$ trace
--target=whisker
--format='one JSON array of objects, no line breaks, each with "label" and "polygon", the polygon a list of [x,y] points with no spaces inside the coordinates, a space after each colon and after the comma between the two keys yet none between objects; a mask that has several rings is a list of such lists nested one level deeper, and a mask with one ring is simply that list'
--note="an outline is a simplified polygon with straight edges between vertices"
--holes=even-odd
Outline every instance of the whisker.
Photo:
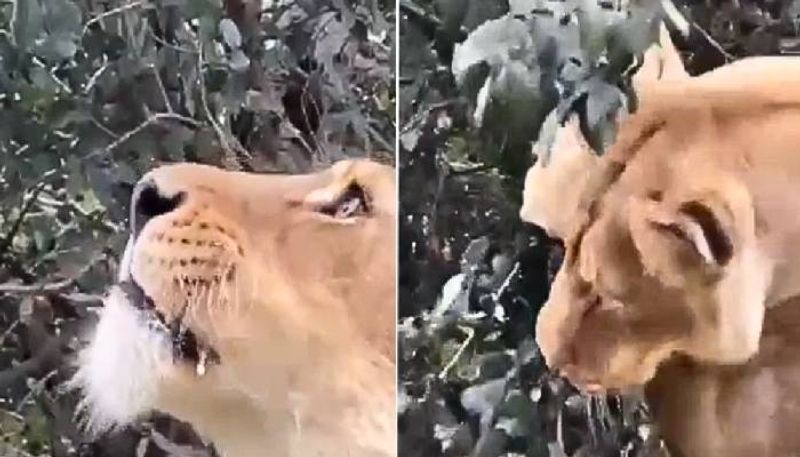
[{"label": "whisker", "polygon": [[219,288],[219,284],[215,283],[213,279],[214,277],[212,273],[212,280],[209,281],[207,285],[206,306],[209,314],[210,320],[212,324],[217,321],[218,304],[219,295],[220,291]]}]

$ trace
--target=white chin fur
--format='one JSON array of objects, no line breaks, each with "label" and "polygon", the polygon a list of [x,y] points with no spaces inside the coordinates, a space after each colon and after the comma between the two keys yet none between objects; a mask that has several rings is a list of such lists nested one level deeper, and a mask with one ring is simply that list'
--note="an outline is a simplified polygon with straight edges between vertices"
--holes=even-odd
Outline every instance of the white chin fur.
[{"label": "white chin fur", "polygon": [[106,298],[95,333],[89,346],[82,351],[79,357],[79,368],[71,384],[82,391],[81,413],[86,414],[86,426],[91,432],[100,433],[130,423],[154,407],[159,378],[165,374],[172,361],[171,345],[167,336],[153,329],[139,310],[130,304],[124,292],[115,286]]}]

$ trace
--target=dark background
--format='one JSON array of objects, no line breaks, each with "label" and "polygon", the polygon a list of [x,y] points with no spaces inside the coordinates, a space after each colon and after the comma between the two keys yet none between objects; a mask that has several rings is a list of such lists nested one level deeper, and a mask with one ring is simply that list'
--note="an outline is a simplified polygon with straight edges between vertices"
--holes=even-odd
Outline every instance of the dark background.
[{"label": "dark background", "polygon": [[[668,455],[649,422],[647,407],[639,398],[585,397],[547,371],[533,339],[535,317],[548,294],[549,283],[560,262],[561,247],[535,227],[523,225],[518,216],[524,176],[532,162],[531,145],[537,138],[545,143],[566,113],[577,112],[590,143],[600,152],[614,139],[616,111],[634,109],[629,78],[642,51],[654,40],[663,12],[658,1],[400,0],[400,174],[401,178],[399,380],[400,398],[400,453],[401,457],[468,456],[611,456]],[[675,4],[690,26],[685,36],[667,21],[690,74],[699,74],[743,56],[765,54],[800,55],[800,2],[787,1],[679,1]]]},{"label": "dark background", "polygon": [[265,1],[261,0],[0,0],[0,456],[71,456],[102,457],[211,456],[214,450],[198,441],[189,427],[161,415],[93,442],[81,433],[73,419],[77,397],[61,388],[73,371],[74,356],[95,321],[103,291],[113,280],[126,237],[128,202],[132,186],[143,172],[163,163],[178,161],[202,162],[239,170],[303,172],[347,156],[367,156],[394,163],[395,126],[395,4],[390,0]]}]

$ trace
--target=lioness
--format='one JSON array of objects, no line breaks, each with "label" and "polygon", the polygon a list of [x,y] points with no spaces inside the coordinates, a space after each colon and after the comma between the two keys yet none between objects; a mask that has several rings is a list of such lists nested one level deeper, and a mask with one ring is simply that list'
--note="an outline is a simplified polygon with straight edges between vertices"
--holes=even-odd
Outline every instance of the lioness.
[{"label": "lioness", "polygon": [[[623,121],[616,142],[603,157],[593,156],[574,123],[567,123],[557,139],[551,170],[538,166],[530,171],[521,217],[541,225],[565,242],[565,258],[536,324],[536,339],[548,364],[585,391],[595,392],[644,386],[662,434],[674,455],[689,457],[726,456],[787,456],[800,454],[800,299],[800,133],[800,58],[762,57],[744,59],[693,79],[661,57],[655,74],[668,76],[638,83],[640,110]],[[670,54],[668,41],[662,51]]]},{"label": "lioness", "polygon": [[152,410],[161,410],[193,424],[199,433],[213,441],[223,456],[396,456],[395,401],[395,348],[396,194],[393,168],[367,161],[343,161],[324,171],[306,175],[262,175],[226,171],[209,166],[186,164],[164,166],[145,175],[135,188],[131,211],[131,235],[121,265],[118,285],[111,288],[90,346],[82,352],[74,383],[82,389],[88,424],[95,433],[126,425]]}]

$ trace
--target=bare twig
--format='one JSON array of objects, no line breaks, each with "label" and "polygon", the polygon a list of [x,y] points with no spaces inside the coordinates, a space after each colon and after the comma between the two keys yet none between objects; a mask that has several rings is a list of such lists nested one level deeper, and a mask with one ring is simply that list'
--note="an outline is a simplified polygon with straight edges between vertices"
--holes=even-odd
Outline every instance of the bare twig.
[{"label": "bare twig", "polygon": [[735,57],[729,53],[703,29],[700,26],[693,22],[692,27],[696,30],[706,39],[709,44],[719,52],[725,58],[726,62],[730,62],[736,59]]},{"label": "bare twig", "polygon": [[712,37],[696,23],[686,19],[671,0],[661,0],[661,4],[667,20],[677,29],[685,39],[689,37],[692,28],[702,35],[707,42],[714,48],[729,62],[736,59],[729,53]]},{"label": "bare twig", "polygon": [[154,32],[151,27],[149,30],[149,34],[152,39],[161,45],[165,47],[173,50],[179,52],[190,54],[199,54],[196,50],[191,49],[172,44],[157,36]]},{"label": "bare twig", "polygon": [[19,319],[17,319],[13,322],[12,322],[0,336],[0,346],[1,348],[4,344],[6,340],[17,327],[20,323]]},{"label": "bare twig", "polygon": [[436,28],[441,27],[442,23],[439,18],[427,13],[424,9],[412,2],[407,0],[401,0],[399,3],[400,11],[405,14],[406,14],[411,18],[415,19],[430,27]]},{"label": "bare twig", "polygon": [[459,348],[452,358],[438,375],[439,379],[446,379],[450,370],[452,369],[463,354],[466,349],[472,341],[475,335],[475,332],[473,328],[459,326],[459,329],[467,335],[467,338],[464,340]]},{"label": "bare twig", "polygon": [[208,104],[208,96],[203,77],[203,69],[205,62],[202,48],[202,44],[198,44],[198,54],[197,65],[198,81],[203,109],[208,120],[211,124],[225,152],[232,156],[230,161],[232,166],[240,166],[238,158],[241,155],[250,159],[250,155],[233,135],[228,135],[214,117]]},{"label": "bare twig", "polygon": [[450,164],[451,168],[449,174],[452,176],[459,176],[470,175],[484,172],[489,171],[495,169],[495,167],[489,164],[479,164],[472,166],[457,169],[453,167],[456,164]]},{"label": "bare twig", "polygon": [[501,285],[497,290],[497,291],[492,293],[492,298],[495,303],[497,303],[509,286],[512,278],[519,272],[520,266],[520,262],[516,262],[513,268],[506,277]]},{"label": "bare twig", "polygon": [[367,129],[373,139],[384,149],[388,151],[392,151],[395,149],[394,146],[387,141],[373,125],[367,125]]},{"label": "bare twig", "polygon": [[104,64],[90,76],[85,86],[84,91],[85,94],[89,94],[97,83],[100,76],[109,68],[109,63],[107,62],[107,58],[104,54],[103,58]]},{"label": "bare twig", "polygon": [[158,69],[155,65],[151,64],[149,67],[153,73],[156,80],[157,85],[162,96],[164,100],[166,110],[170,113],[174,112],[165,87],[162,80]]},{"label": "bare twig", "polygon": [[100,122],[100,121],[93,117],[91,117],[90,120],[96,127],[105,133],[110,137],[115,139],[119,137],[117,134],[112,131],[107,127]]},{"label": "bare twig", "polygon": [[89,159],[102,154],[111,153],[129,140],[134,136],[151,126],[165,120],[173,120],[185,123],[190,125],[194,128],[200,128],[200,123],[194,119],[175,113],[169,112],[164,113],[156,113],[151,115],[143,122],[133,129],[120,136],[105,148],[87,155],[84,159]]},{"label": "bare twig", "polygon": [[561,451],[564,452],[566,448],[565,446],[564,437],[563,411],[563,407],[559,407],[556,423],[556,440]]},{"label": "bare twig", "polygon": [[34,205],[40,192],[42,191],[45,185],[45,181],[40,181],[30,192],[28,199],[24,201],[18,216],[12,225],[9,231],[0,242],[0,256],[4,255],[12,245],[14,239],[19,231],[26,216],[30,212]]},{"label": "bare twig", "polygon": [[675,5],[672,0],[661,0],[662,9],[668,21],[671,22],[684,38],[689,38],[691,24],[685,18]]},{"label": "bare twig", "polygon": [[302,132],[298,129],[292,123],[287,120],[282,121],[287,125],[288,129],[294,134],[293,138],[298,140],[301,144],[308,152],[312,157],[315,153],[315,149],[311,147],[311,146],[306,140],[303,136]]},{"label": "bare twig", "polygon": [[303,113],[304,123],[306,124],[306,128],[314,141],[315,151],[311,152],[317,154],[321,153],[327,156],[327,152],[320,142],[316,131],[311,128],[311,124],[306,107],[305,98],[309,101],[317,115],[318,119],[322,116],[322,112],[316,102],[314,95],[309,92],[310,82],[310,78],[306,78],[302,91],[300,101],[300,106]]},{"label": "bare twig", "polygon": [[6,283],[0,284],[0,294],[30,295],[39,294],[58,293],[68,288],[74,284],[76,278],[68,278],[63,280],[50,283],[30,284],[31,285],[12,283]]},{"label": "bare twig", "polygon": [[53,192],[46,191],[38,197],[38,202],[40,206],[55,208],[64,208],[94,224],[96,226],[104,229],[112,233],[116,233],[120,232],[120,227],[106,220],[97,218],[91,213],[82,208],[75,199],[71,198],[64,200],[60,200],[58,196]]},{"label": "bare twig", "polygon": [[83,29],[82,34],[86,34],[91,26],[111,16],[122,13],[126,11],[140,7],[142,7],[148,3],[147,0],[141,0],[132,2],[110,10],[100,14],[87,21]]},{"label": "bare twig", "polygon": [[57,84],[64,92],[68,94],[72,94],[72,89],[65,83],[53,74],[53,69],[49,69],[39,58],[33,57],[31,61],[38,67],[46,71],[51,80]]}]

